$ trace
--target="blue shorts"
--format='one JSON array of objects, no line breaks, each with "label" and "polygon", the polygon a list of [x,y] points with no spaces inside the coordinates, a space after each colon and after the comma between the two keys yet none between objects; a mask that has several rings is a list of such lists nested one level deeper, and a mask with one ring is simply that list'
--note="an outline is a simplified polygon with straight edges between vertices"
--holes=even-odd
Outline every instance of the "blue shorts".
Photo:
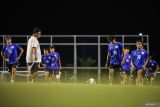
[{"label": "blue shorts", "polygon": [[125,74],[129,75],[130,74],[130,70],[122,70],[122,73]]},{"label": "blue shorts", "polygon": [[111,65],[110,63],[109,67],[110,69],[114,69],[118,71],[121,71],[121,65]]},{"label": "blue shorts", "polygon": [[147,74],[146,72],[146,76],[149,80],[151,77],[154,77],[154,72],[148,72]]},{"label": "blue shorts", "polygon": [[[139,69],[135,69],[131,71],[130,74],[131,77],[136,78],[137,76],[137,72]],[[146,75],[146,71],[143,69],[141,69],[142,71],[142,76],[145,77]]]}]

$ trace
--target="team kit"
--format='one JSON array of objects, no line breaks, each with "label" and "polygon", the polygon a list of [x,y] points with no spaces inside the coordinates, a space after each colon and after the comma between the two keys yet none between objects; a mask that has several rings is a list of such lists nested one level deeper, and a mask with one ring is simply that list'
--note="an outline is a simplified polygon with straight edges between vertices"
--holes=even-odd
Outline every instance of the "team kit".
[{"label": "team kit", "polygon": [[[109,72],[108,78],[109,80],[109,84],[112,85],[114,80],[114,74],[118,73],[120,79],[120,83],[123,84],[128,84],[131,82],[135,83],[136,85],[140,86],[144,84],[144,80],[147,80],[148,84],[152,85],[158,71],[159,67],[156,61],[152,59],[152,58],[149,54],[144,48],[143,42],[141,40],[137,40],[136,43],[136,49],[131,51],[129,46],[125,46],[120,42],[116,41],[116,38],[112,35],[111,35],[107,37],[107,39],[109,43],[110,44],[106,46],[107,56],[106,64],[105,67],[108,68]],[[43,49],[43,55],[41,55],[41,53],[40,44],[38,40],[41,36],[41,29],[39,28],[34,28],[33,35],[29,38],[27,46],[26,60],[28,71],[29,69],[29,74],[27,78],[28,82],[32,82],[36,81],[38,73],[38,69],[42,66],[44,67],[45,75],[45,81],[52,81],[50,82],[60,81],[60,77],[62,69],[61,64],[60,54],[57,52],[54,46],[47,47]],[[11,83],[14,83],[16,75],[16,69],[20,59],[24,51],[23,48],[16,43],[12,43],[12,36],[8,35],[5,36],[6,43],[2,49],[1,50],[1,55],[6,62],[7,62],[8,68],[8,72],[10,73],[10,77]],[[59,75],[59,78],[55,78],[56,75]]]}]

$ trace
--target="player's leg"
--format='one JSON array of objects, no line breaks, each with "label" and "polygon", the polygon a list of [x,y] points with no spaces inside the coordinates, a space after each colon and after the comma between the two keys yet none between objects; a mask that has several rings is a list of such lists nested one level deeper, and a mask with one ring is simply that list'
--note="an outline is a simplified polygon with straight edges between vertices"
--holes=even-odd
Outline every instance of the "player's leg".
[{"label": "player's leg", "polygon": [[112,85],[113,79],[114,69],[113,68],[109,68],[109,84]]},{"label": "player's leg", "polygon": [[37,81],[38,69],[38,63],[34,63],[33,68],[34,73],[33,74],[33,81],[32,79],[33,82]]},{"label": "player's leg", "polygon": [[58,78],[57,76],[56,78],[59,83],[61,80],[61,71],[58,71],[58,76],[57,74]]},{"label": "player's leg", "polygon": [[59,78],[60,74],[59,76],[59,70],[57,69],[55,70],[54,71],[54,78],[56,82],[60,82],[60,78],[59,80],[60,76]]},{"label": "player's leg", "polygon": [[150,85],[153,85],[154,79],[154,77],[151,77],[150,81]]},{"label": "player's leg", "polygon": [[61,71],[57,70],[56,80],[59,82],[61,82]]},{"label": "player's leg", "polygon": [[147,78],[146,82],[147,80],[147,85],[151,84],[150,83],[150,78],[148,76]]},{"label": "player's leg", "polygon": [[150,85],[153,85],[154,79],[154,72],[152,72],[149,74],[150,78]]},{"label": "player's leg", "polygon": [[47,82],[49,78],[49,71],[47,70],[45,70],[45,82]]},{"label": "player's leg", "polygon": [[53,82],[54,80],[54,74],[52,70],[50,70],[49,73],[49,79],[50,81],[48,82]]},{"label": "player's leg", "polygon": [[[121,66],[119,65],[115,65],[114,68],[114,72],[113,77],[115,82],[116,80],[116,83],[121,83],[122,80],[123,82],[123,73],[121,69]],[[122,82],[122,84],[123,84],[123,83]]]},{"label": "player's leg", "polygon": [[27,77],[27,82],[30,82],[33,78],[33,67],[32,69],[33,65],[32,63],[27,63],[27,65],[29,73]]},{"label": "player's leg", "polygon": [[8,67],[8,71],[10,75],[10,81],[12,81],[12,67],[9,63]]},{"label": "player's leg", "polygon": [[151,77],[149,73],[147,73],[146,76],[146,81],[147,85],[150,85],[151,79]]},{"label": "player's leg", "polygon": [[33,80],[32,81],[36,82],[37,81],[37,77],[38,73],[37,72],[39,71],[34,71],[33,76]]},{"label": "player's leg", "polygon": [[123,77],[122,84],[126,84],[127,80],[127,75],[125,70],[123,73]]},{"label": "player's leg", "polygon": [[15,79],[16,72],[16,68],[12,68],[11,79],[12,84],[13,83]]},{"label": "player's leg", "polygon": [[33,81],[33,74],[34,72],[33,71],[29,71],[28,82]]},{"label": "player's leg", "polygon": [[120,76],[121,84],[124,84],[124,71],[122,71],[121,73],[120,71]]},{"label": "player's leg", "polygon": [[13,64],[12,67],[12,78],[13,82],[14,82],[16,75],[16,68],[17,64]]},{"label": "player's leg", "polygon": [[146,84],[147,79],[146,78],[146,74],[147,74],[145,70],[142,70],[142,85]]},{"label": "player's leg", "polygon": [[132,70],[131,72],[130,70],[129,79],[129,83],[132,84],[136,84],[137,82],[137,70]]},{"label": "player's leg", "polygon": [[138,86],[143,85],[143,82],[142,71],[143,73],[142,69],[139,69],[137,72],[138,75],[136,76],[138,76],[137,81],[137,85],[140,85]]}]

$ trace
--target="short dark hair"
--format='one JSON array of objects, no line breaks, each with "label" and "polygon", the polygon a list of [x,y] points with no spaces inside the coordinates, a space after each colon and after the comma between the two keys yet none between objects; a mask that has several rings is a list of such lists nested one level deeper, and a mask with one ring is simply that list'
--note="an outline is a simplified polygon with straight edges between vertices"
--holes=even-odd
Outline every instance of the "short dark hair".
[{"label": "short dark hair", "polygon": [[41,32],[41,29],[37,27],[35,27],[33,33],[36,33]]},{"label": "short dark hair", "polygon": [[142,41],[143,40],[137,40],[137,42],[141,42],[143,47],[144,47],[144,45]]},{"label": "short dark hair", "polygon": [[49,48],[47,47],[45,47],[44,50],[48,50],[49,52]]},{"label": "short dark hair", "polygon": [[142,44],[142,40],[138,40],[135,42],[141,42]]},{"label": "short dark hair", "polygon": [[107,39],[108,39],[109,42],[111,42],[115,39],[114,35],[109,35]]},{"label": "short dark hair", "polygon": [[130,47],[129,46],[125,46],[124,49],[126,49],[130,50]]},{"label": "short dark hair", "polygon": [[50,46],[50,50],[52,48],[53,49],[54,48],[55,50],[55,46]]}]

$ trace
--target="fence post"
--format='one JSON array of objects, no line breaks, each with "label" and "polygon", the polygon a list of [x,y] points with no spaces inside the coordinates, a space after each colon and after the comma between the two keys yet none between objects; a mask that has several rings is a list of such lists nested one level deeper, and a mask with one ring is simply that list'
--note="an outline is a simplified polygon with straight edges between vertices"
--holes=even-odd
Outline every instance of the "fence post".
[{"label": "fence post", "polygon": [[76,39],[76,35],[74,35],[74,81],[76,84],[77,80],[77,46],[76,41],[77,43]]},{"label": "fence post", "polygon": [[98,35],[98,83],[101,83],[101,48],[100,45],[101,47],[100,42],[100,35]]}]

